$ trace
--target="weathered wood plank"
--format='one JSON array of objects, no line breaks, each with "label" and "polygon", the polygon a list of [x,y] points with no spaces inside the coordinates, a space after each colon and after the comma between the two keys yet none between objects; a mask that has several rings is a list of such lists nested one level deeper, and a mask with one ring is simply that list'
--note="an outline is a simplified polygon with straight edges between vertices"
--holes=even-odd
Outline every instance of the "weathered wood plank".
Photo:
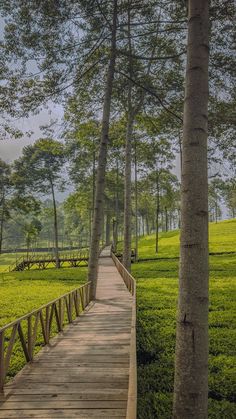
[{"label": "weathered wood plank", "polygon": [[[56,398],[50,400],[44,399],[45,400],[33,401],[29,400],[15,401],[11,401],[9,400],[4,403],[0,404],[0,410],[22,410],[27,409],[31,410],[46,409],[104,409],[108,408],[108,402],[103,400],[98,400],[94,401],[90,400],[88,401],[78,400],[80,401],[74,400],[61,400],[61,401]],[[117,401],[109,400],[109,409],[114,409],[118,408],[119,409],[126,408],[126,401]]]},{"label": "weathered wood plank", "polygon": [[64,400],[68,401],[79,400],[95,401],[96,400],[104,401],[109,400],[120,400],[127,401],[127,393],[126,389],[88,389],[84,388],[73,393],[68,391],[68,392],[61,393],[60,391],[64,391],[63,386],[57,386],[47,386],[47,393],[43,394],[38,394],[38,389],[18,389],[9,391],[5,396],[0,396],[0,402],[7,401],[15,402],[22,401],[39,401],[56,400],[60,401]]},{"label": "weathered wood plank", "polygon": [[0,418],[8,419],[12,418],[19,419],[19,417],[26,419],[31,418],[39,418],[43,419],[52,418],[68,418],[66,419],[74,418],[83,419],[94,418],[98,419],[103,418],[125,418],[126,413],[126,409],[79,409],[81,410],[75,409],[38,409],[37,411],[33,410],[23,409],[25,410],[16,410],[0,411]]}]

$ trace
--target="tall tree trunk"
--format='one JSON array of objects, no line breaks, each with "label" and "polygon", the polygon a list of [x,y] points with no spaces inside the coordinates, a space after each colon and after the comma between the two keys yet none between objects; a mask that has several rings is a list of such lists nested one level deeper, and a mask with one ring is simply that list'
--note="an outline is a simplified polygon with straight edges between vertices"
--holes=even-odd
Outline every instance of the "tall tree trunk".
[{"label": "tall tree trunk", "polygon": [[160,199],[159,182],[159,173],[157,170],[156,175],[156,253],[158,253],[159,241],[159,215]]},{"label": "tall tree trunk", "polygon": [[1,202],[1,207],[2,205],[1,211],[0,228],[0,255],[2,252],[3,235],[4,219],[5,203],[5,194],[3,190],[3,194]]},{"label": "tall tree trunk", "polygon": [[91,298],[95,299],[96,295],[99,249],[101,235],[103,222],[103,208],[104,200],[105,174],[107,157],[108,137],[109,132],[110,112],[112,95],[113,81],[115,68],[116,54],[116,42],[117,20],[117,0],[113,0],[113,14],[112,35],[110,53],[109,66],[107,76],[105,94],[103,107],[102,126],[100,145],[97,169],[95,199],[93,223],[88,270],[88,280],[92,282],[90,290],[91,290]]},{"label": "tall tree trunk", "polygon": [[114,251],[118,250],[117,249],[118,235],[119,214],[119,173],[119,162],[117,157],[116,166],[116,185],[115,204],[115,217],[113,231],[113,241]]},{"label": "tall tree trunk", "polygon": [[215,205],[215,223],[219,222],[218,221],[218,203],[216,198]]},{"label": "tall tree trunk", "polygon": [[146,225],[147,235],[151,234],[150,233],[149,226],[149,218],[147,213],[146,218]]},{"label": "tall tree trunk", "polygon": [[182,144],[181,131],[179,131],[179,139],[178,137],[179,145],[180,161],[180,176],[182,173],[182,159],[183,161],[182,154]]},{"label": "tall tree trunk", "polygon": [[131,174],[132,154],[131,156],[132,148],[132,140],[133,134],[134,118],[132,102],[132,83],[131,81],[133,73],[132,47],[131,40],[131,35],[130,22],[131,18],[130,13],[131,1],[129,0],[128,3],[128,23],[127,27],[128,37],[128,45],[129,55],[128,59],[129,63],[129,74],[130,78],[128,82],[128,99],[127,122],[126,136],[125,155],[125,174],[124,197],[124,232],[123,255],[123,264],[130,273],[131,267],[131,234],[132,212],[131,182]]},{"label": "tall tree trunk", "polygon": [[92,195],[92,214],[94,213],[95,201],[95,191],[96,183],[95,185],[96,179],[96,155],[94,151],[93,153],[93,176],[92,174],[93,178]]},{"label": "tall tree trunk", "polygon": [[58,237],[58,225],[57,214],[57,210],[55,196],[54,186],[52,181],[50,179],[52,198],[53,202],[53,206],[54,224],[54,230],[55,248],[55,252],[56,268],[60,268],[59,252]]},{"label": "tall tree trunk", "polygon": [[208,385],[208,196],[207,163],[208,80],[209,38],[209,2],[205,0],[188,0],[188,43],[184,113],[183,142],[183,158],[181,196],[181,254],[180,275],[176,346],[174,396],[173,417],[180,419],[207,419]]},{"label": "tall tree trunk", "polygon": [[138,258],[138,238],[139,234],[138,227],[138,177],[137,158],[137,141],[135,137],[135,153],[134,160],[135,178],[135,259],[137,262]]},{"label": "tall tree trunk", "polygon": [[111,219],[109,209],[107,210],[106,219],[106,233],[105,231],[106,237],[105,242],[106,246],[110,245],[111,241],[111,228],[110,230],[111,224]]},{"label": "tall tree trunk", "polygon": [[123,256],[123,264],[129,272],[131,269],[131,235],[132,213],[131,190],[131,154],[132,146],[133,124],[133,117],[130,111],[128,117],[127,129],[126,136],[125,161],[125,185],[124,208],[124,233]]},{"label": "tall tree trunk", "polygon": [[169,231],[168,230],[168,214],[167,207],[163,208],[165,209],[165,232]]}]

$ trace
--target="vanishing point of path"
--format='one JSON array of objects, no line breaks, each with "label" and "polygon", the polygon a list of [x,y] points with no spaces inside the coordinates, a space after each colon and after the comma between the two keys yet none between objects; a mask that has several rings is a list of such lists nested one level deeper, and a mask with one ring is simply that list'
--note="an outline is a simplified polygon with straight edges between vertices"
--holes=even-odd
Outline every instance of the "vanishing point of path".
[{"label": "vanishing point of path", "polygon": [[110,248],[105,248],[102,253],[99,262],[97,298],[84,313],[53,340],[51,344],[43,349],[32,363],[28,364],[4,389],[4,396],[0,396],[0,418],[83,418],[126,418],[129,378],[130,339],[132,307],[132,298],[127,289],[110,256]]}]

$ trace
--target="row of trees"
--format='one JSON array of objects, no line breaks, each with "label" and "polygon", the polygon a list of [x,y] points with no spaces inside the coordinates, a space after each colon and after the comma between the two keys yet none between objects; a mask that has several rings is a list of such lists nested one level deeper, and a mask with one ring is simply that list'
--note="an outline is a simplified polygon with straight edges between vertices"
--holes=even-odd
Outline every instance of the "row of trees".
[{"label": "row of trees", "polygon": [[[0,231],[0,249],[10,247],[54,247],[58,255],[58,247],[68,246],[87,247],[90,242],[93,213],[95,181],[97,162],[97,151],[92,155],[88,152],[86,157],[85,139],[79,138],[75,144],[70,142],[68,146],[54,140],[46,139],[36,141],[34,145],[26,147],[22,155],[11,166],[0,160],[1,182],[1,197],[0,212],[1,216]],[[132,205],[131,232],[133,237],[152,233],[156,233],[156,252],[158,252],[159,231],[167,231],[180,227],[180,185],[178,179],[171,171],[173,157],[173,153],[167,153],[163,145],[164,141],[160,142],[165,153],[161,165],[155,169],[155,160],[153,143],[139,138],[139,142],[136,146],[135,166],[133,163],[133,171],[137,170],[137,176],[133,175],[131,192],[132,196]],[[116,249],[118,239],[122,239],[124,231],[122,220],[124,212],[124,184],[122,168],[122,158],[118,158],[116,150],[106,174],[105,200],[102,239],[103,244],[113,242]],[[217,222],[222,216],[222,204],[227,207],[229,217],[235,217],[236,209],[236,186],[234,180],[223,180],[218,177],[210,181],[209,188],[209,204],[210,220]],[[66,182],[76,189],[60,204],[56,201],[55,194],[66,190]],[[83,134],[84,125],[78,133]],[[158,159],[162,154],[159,150]],[[89,140],[86,146],[91,146]],[[76,166],[81,169],[76,171]],[[98,142],[98,134],[95,141]],[[135,203],[137,207],[135,212]]]}]

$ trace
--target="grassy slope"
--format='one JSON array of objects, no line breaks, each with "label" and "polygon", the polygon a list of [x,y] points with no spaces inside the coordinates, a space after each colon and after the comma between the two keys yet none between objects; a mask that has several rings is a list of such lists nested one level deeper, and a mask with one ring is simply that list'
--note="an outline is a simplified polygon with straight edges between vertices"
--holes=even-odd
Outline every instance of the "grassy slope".
[{"label": "grassy slope", "polygon": [[[178,261],[174,259],[156,261],[140,262],[132,266],[132,272],[137,279],[138,315],[137,333],[138,341],[138,391],[139,395],[138,408],[138,419],[147,419],[152,418],[169,419],[171,415],[174,365],[175,323],[178,287]],[[235,285],[236,277],[236,255],[219,255],[210,257],[210,311],[209,315],[210,333],[210,367],[209,386],[210,390],[209,405],[209,418],[232,419],[236,417],[236,410],[234,402],[236,401],[236,371],[235,352],[236,330],[236,309],[235,305],[236,289]],[[236,251],[236,220],[210,225],[210,250],[214,252]],[[178,255],[179,241],[179,235],[177,231],[161,235],[159,256],[170,257]],[[140,239],[140,257],[155,257],[154,236]]]},{"label": "grassy slope", "polygon": [[[210,240],[210,244],[209,248],[210,252],[227,252],[236,251],[236,220],[228,220],[216,224],[214,223],[210,223],[209,228]],[[159,244],[160,244],[158,257],[170,257],[179,256],[179,231],[176,230],[165,233],[160,233],[160,239]],[[156,258],[157,256],[155,252],[155,235],[149,235],[151,236],[146,236],[140,239],[139,244],[139,255],[140,259],[149,257],[152,258]]]}]

